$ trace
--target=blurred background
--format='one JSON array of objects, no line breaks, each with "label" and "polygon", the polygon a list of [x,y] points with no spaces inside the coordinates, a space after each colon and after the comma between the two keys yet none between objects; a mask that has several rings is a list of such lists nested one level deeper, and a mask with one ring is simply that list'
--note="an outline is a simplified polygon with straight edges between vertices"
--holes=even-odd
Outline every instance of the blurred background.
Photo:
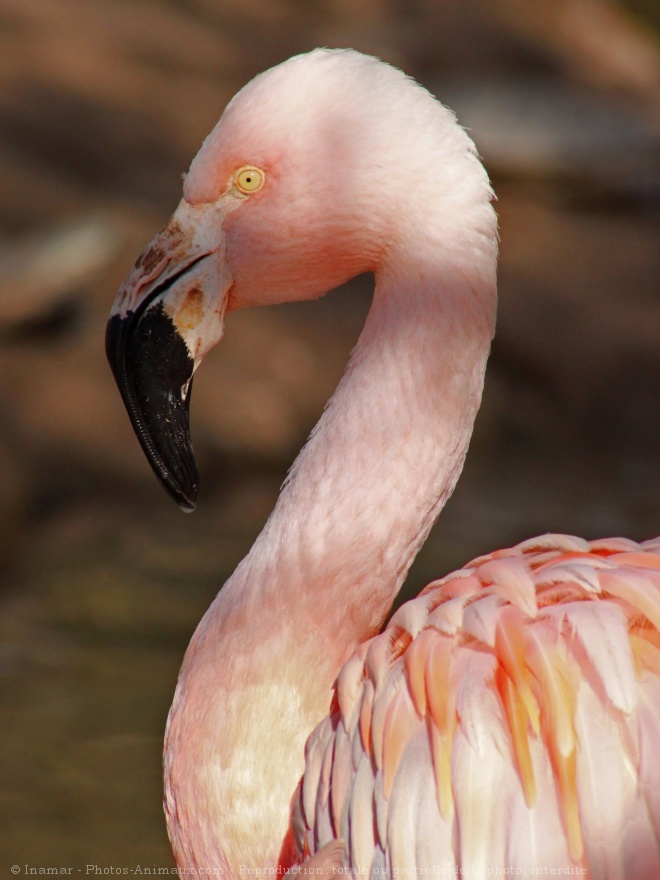
[{"label": "blurred background", "polygon": [[0,849],[3,875],[9,865],[98,867],[172,866],[161,809],[160,755],[163,729],[183,652],[199,617],[263,525],[289,466],[339,378],[369,307],[372,279],[362,278],[316,303],[232,315],[223,343],[196,378],[191,420],[202,480],[198,513],[185,518],[156,484],[131,430],[103,354],[105,321],[116,290],[142,248],[168,217],[180,198],[181,176],[232,94],[257,72],[316,45],[351,46],[402,67],[456,110],[476,141],[496,187],[501,225],[500,313],[482,408],[464,475],[407,581],[410,593],[474,555],[547,530],[648,539],[660,531],[660,161],[660,7],[655,0],[318,0],[0,0]]}]

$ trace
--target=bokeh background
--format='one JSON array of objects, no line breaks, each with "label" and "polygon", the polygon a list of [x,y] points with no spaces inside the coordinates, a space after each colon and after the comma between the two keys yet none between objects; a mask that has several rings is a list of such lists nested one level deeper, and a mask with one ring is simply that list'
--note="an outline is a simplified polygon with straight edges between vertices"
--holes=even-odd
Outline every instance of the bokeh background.
[{"label": "bokeh background", "polygon": [[232,315],[224,342],[197,376],[191,418],[202,479],[198,513],[183,517],[157,486],[133,436],[105,361],[104,331],[107,312],[124,273],[179,200],[182,173],[233,93],[257,72],[316,45],[351,46],[401,66],[454,108],[473,135],[496,186],[501,224],[500,316],[483,405],[463,478],[409,577],[410,592],[471,556],[546,530],[648,538],[660,531],[660,165],[660,8],[655,0],[238,0],[0,0],[0,874],[11,866],[171,867],[161,808],[160,757],[162,733],[182,654],[198,619],[264,523],[285,474],[341,373],[369,306],[371,281],[363,278],[316,303]]}]

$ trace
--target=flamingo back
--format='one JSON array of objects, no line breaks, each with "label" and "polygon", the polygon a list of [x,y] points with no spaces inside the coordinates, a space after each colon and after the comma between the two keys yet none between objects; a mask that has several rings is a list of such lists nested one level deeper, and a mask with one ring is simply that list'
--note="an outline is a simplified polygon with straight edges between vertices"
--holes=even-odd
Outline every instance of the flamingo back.
[{"label": "flamingo back", "polygon": [[660,538],[640,544],[620,538],[589,542],[570,536],[546,535],[480,558],[430,586],[398,610],[384,631],[359,647],[337,679],[331,712],[307,740],[305,772],[294,800],[293,830],[304,859],[334,839],[343,839],[349,871],[376,874],[427,873],[479,877],[560,868],[595,878],[660,877],[660,714]]}]

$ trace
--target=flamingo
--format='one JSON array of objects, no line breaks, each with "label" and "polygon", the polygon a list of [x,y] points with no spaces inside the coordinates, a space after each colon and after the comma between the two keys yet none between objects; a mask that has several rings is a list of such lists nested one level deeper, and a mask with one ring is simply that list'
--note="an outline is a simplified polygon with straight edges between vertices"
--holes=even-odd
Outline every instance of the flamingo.
[{"label": "flamingo", "polygon": [[287,872],[486,876],[560,874],[627,879],[660,877],[660,538],[640,543],[620,538],[590,541],[563,535],[545,535],[483,557],[429,585],[382,626],[409,567],[459,477],[480,399],[496,311],[497,226],[489,180],[469,137],[449,110],[398,69],[353,51],[320,49],[290,59],[253,79],[234,97],[193,161],[176,212],[135,264],[117,295],[107,329],[107,353],[135,431],[159,480],[184,511],[195,507],[198,479],[190,441],[189,408],[192,375],[204,356],[222,338],[226,313],[247,306],[312,299],[364,271],[376,276],[373,303],[345,375],[292,468],[265,528],[203,617],[185,655],[167,725],[164,750],[165,812],[176,865],[185,872],[263,876]]}]

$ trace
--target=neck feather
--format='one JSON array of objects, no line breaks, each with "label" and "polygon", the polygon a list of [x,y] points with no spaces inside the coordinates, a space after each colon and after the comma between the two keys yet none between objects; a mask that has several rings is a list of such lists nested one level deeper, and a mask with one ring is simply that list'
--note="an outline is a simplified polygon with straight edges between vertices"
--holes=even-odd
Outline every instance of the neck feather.
[{"label": "neck feather", "polygon": [[270,520],[244,565],[254,589],[289,593],[298,620],[318,629],[323,627],[332,643],[339,642],[349,650],[380,628],[416,554],[453,489],[460,474],[482,392],[484,372],[495,317],[486,318],[477,293],[460,274],[436,284],[435,278],[397,268],[379,271],[372,309],[348,368],[332,400],[297,461]]},{"label": "neck feather", "polygon": [[450,243],[433,249],[434,261],[416,252],[414,239],[389,255],[377,272],[374,300],[365,326],[342,381],[291,472],[274,511],[254,547],[224,587],[197,630],[185,659],[169,721],[165,760],[168,823],[178,865],[222,868],[275,863],[288,826],[290,798],[302,771],[304,742],[312,728],[327,712],[333,680],[352,648],[379,629],[416,553],[457,481],[479,404],[495,316],[494,237],[477,236],[479,244],[468,251],[471,263],[462,265]]}]

